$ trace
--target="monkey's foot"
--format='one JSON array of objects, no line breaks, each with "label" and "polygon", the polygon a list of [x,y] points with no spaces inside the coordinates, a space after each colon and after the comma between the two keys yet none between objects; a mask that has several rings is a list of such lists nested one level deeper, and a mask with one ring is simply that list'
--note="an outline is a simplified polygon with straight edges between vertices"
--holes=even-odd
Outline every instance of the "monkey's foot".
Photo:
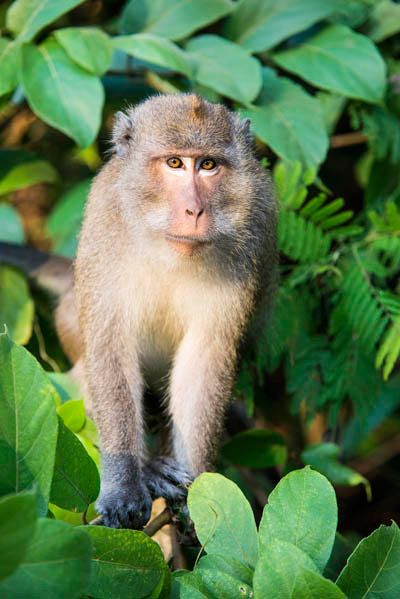
[{"label": "monkey's foot", "polygon": [[147,487],[150,493],[153,498],[160,497],[164,497],[169,504],[182,503],[185,499],[187,495],[187,487],[193,482],[193,477],[181,466],[172,458],[168,457],[158,457],[148,462],[143,469],[143,474],[146,481]]},{"label": "monkey's foot", "polygon": [[142,529],[149,519],[151,514],[152,500],[147,487],[143,484],[136,482],[133,484],[128,484],[113,485],[111,489],[106,488],[102,490],[96,504],[96,509],[100,512],[105,526],[115,528]]}]

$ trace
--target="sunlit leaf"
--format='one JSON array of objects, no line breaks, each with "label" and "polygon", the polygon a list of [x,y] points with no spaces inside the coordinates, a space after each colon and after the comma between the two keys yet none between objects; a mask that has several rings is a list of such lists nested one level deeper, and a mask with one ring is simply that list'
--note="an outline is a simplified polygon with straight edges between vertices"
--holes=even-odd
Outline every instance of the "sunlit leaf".
[{"label": "sunlit leaf", "polygon": [[104,91],[99,78],[79,67],[68,55],[55,39],[49,39],[37,47],[31,44],[24,44],[21,49],[21,79],[28,101],[32,108],[44,121],[68,135],[82,146],[87,146],[94,140],[100,125],[102,108],[104,100]]}]

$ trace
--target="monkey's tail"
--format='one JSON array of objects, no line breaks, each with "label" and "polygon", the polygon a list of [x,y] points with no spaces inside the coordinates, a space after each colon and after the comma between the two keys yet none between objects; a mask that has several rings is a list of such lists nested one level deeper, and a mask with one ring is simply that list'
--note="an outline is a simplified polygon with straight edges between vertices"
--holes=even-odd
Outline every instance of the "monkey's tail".
[{"label": "monkey's tail", "polygon": [[73,263],[71,259],[61,256],[53,255],[43,252],[31,247],[5,242],[0,242],[0,264],[8,264],[14,266],[19,269],[35,281],[39,286],[44,288],[57,295],[61,295],[72,286],[73,280]]}]

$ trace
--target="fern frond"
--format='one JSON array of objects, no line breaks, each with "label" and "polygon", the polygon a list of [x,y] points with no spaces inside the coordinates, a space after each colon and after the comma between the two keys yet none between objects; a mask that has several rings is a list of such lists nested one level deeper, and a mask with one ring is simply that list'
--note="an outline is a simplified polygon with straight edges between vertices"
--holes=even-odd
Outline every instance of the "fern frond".
[{"label": "fern frond", "polygon": [[348,265],[343,274],[343,278],[336,297],[339,302],[332,312],[331,331],[334,335],[342,328],[350,329],[364,347],[366,352],[371,352],[380,338],[389,321],[382,305],[378,300],[378,292],[372,284],[363,268],[355,249],[356,261]]},{"label": "fern frond", "polygon": [[393,321],[386,333],[379,347],[376,357],[375,366],[379,368],[383,367],[382,373],[384,380],[387,380],[394,367],[396,361],[400,355],[400,316],[393,319]]},{"label": "fern frond", "polygon": [[373,240],[371,244],[372,249],[375,250],[379,258],[379,262],[382,263],[386,271],[385,275],[391,276],[399,271],[400,267],[400,237],[396,236],[387,236]]},{"label": "fern frond", "polygon": [[283,209],[279,215],[278,226],[278,249],[292,259],[302,263],[315,262],[327,255],[331,245],[331,239],[330,235],[323,232],[320,227],[315,226],[312,222],[307,220],[293,211],[288,211]]},{"label": "fern frond", "polygon": [[377,232],[390,233],[400,235],[400,210],[397,205],[394,201],[387,201],[385,205],[385,210],[384,215],[380,215],[375,211],[372,210],[367,212],[367,215],[370,221],[374,228]]}]

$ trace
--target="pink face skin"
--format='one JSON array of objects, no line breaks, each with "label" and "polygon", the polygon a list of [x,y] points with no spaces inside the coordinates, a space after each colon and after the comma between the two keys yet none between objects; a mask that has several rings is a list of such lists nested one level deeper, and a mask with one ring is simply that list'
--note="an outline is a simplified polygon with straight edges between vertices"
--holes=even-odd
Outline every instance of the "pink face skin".
[{"label": "pink face skin", "polygon": [[170,216],[169,229],[166,235],[166,242],[180,253],[186,255],[190,255],[209,241],[210,216],[209,211],[209,198],[212,198],[214,190],[220,180],[224,170],[224,166],[211,157],[189,152],[189,153],[158,157],[155,165],[169,199],[170,209]]}]

